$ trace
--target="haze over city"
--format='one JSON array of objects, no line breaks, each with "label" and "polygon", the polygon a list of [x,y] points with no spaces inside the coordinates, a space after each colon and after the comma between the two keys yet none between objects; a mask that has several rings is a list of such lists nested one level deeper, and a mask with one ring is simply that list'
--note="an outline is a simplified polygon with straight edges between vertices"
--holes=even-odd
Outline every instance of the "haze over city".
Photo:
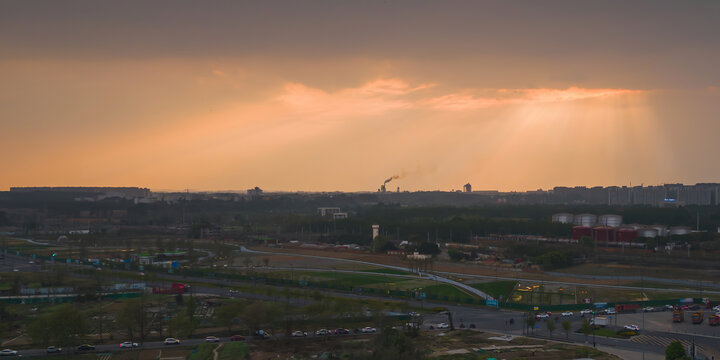
[{"label": "haze over city", "polygon": [[268,190],[347,191],[374,191],[387,176],[400,175],[392,184],[408,190],[458,189],[468,181],[475,189],[522,190],[581,185],[614,185],[712,182],[720,179],[720,170],[711,159],[720,149],[717,138],[720,128],[720,48],[718,44],[720,5],[716,2],[634,1],[464,2],[399,1],[369,2],[298,1],[282,2],[90,1],[1,1],[0,8],[0,152],[4,153],[0,190],[15,186],[140,186],[158,190],[241,190],[258,185]]}]

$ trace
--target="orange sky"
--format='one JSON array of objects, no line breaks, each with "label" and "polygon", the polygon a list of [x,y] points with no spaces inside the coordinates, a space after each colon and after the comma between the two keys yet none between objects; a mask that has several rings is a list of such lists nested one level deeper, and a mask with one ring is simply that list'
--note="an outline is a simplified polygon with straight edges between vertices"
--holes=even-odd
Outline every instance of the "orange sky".
[{"label": "orange sky", "polygon": [[[525,190],[565,185],[616,185],[720,181],[720,171],[708,158],[720,152],[717,142],[720,97],[718,69],[709,63],[720,58],[717,43],[692,32],[718,26],[708,22],[719,8],[675,10],[671,2],[664,3],[630,34],[611,30],[630,26],[632,19],[619,12],[643,10],[615,3],[604,12],[581,6],[549,10],[518,11],[496,2],[471,5],[392,2],[386,10],[380,2],[358,9],[348,5],[332,5],[327,17],[313,18],[313,12],[280,8],[241,9],[220,0],[214,10],[183,2],[162,19],[150,16],[162,6],[131,2],[120,9],[78,0],[72,4],[95,15],[87,18],[49,18],[53,6],[29,1],[26,6],[3,3],[0,18],[7,31],[0,31],[0,77],[0,152],[5,155],[0,168],[0,191],[13,186],[142,186],[154,189],[240,190],[255,186],[270,190],[347,191],[375,190],[389,176],[400,175],[390,186],[410,190],[458,189],[468,180],[475,189]],[[501,30],[493,38],[465,12],[493,20],[492,12],[521,29],[516,32]],[[664,45],[656,44],[655,33],[667,31],[662,22],[669,13],[688,23],[684,34],[665,36]],[[231,14],[247,16],[247,10],[268,21],[231,22]],[[394,15],[398,3],[413,10],[402,18]],[[577,28],[575,16],[586,17],[586,27]],[[574,43],[580,32],[586,41]]]}]

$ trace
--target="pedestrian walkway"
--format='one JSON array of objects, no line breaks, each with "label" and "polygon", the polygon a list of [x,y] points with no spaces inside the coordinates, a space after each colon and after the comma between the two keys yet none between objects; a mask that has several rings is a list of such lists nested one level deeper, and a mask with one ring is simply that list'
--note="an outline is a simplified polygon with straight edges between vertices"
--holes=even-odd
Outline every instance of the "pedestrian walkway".
[{"label": "pedestrian walkway", "polygon": [[[660,336],[650,335],[639,335],[631,338],[629,341],[639,343],[650,344],[658,346],[665,348],[671,343],[675,341],[680,341],[686,349],[690,348],[692,345],[692,341],[677,338]],[[697,352],[703,352],[702,347],[696,344]]]},{"label": "pedestrian walkway", "polygon": [[112,356],[112,353],[98,353],[97,355],[97,359],[100,360],[110,360]]}]

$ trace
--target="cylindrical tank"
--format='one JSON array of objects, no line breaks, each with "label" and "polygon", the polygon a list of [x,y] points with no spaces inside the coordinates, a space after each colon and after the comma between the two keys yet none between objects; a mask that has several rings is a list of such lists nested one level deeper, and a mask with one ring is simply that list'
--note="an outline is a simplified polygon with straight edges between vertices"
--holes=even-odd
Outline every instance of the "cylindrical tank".
[{"label": "cylindrical tank", "polygon": [[623,228],[629,228],[633,229],[638,230],[645,228],[645,226],[640,224],[634,223],[632,224],[627,224],[620,226]]},{"label": "cylindrical tank", "polygon": [[663,236],[667,235],[667,227],[664,225],[655,224],[650,227],[654,229],[657,231],[658,236]]},{"label": "cylindrical tank", "polygon": [[588,236],[592,237],[592,229],[591,227],[583,226],[574,226],[572,229],[572,239],[577,240],[584,236]]},{"label": "cylindrical tank", "polygon": [[653,228],[645,228],[638,230],[638,235],[639,237],[648,238],[656,238],[658,235],[658,230],[657,230]]},{"label": "cylindrical tank", "polygon": [[618,215],[611,214],[607,214],[605,215],[601,215],[598,220],[598,225],[606,226],[615,228],[620,226],[622,223],[622,216]]},{"label": "cylindrical tank", "polygon": [[632,228],[622,228],[618,230],[617,231],[617,241],[620,242],[631,242],[635,240],[636,239],[638,235],[638,231]]},{"label": "cylindrical tank", "polygon": [[613,228],[605,226],[598,226],[593,229],[593,239],[598,242],[616,242],[616,230]]},{"label": "cylindrical tank", "polygon": [[565,213],[560,213],[552,215],[552,222],[565,224],[569,224],[573,222],[574,216],[573,214]]},{"label": "cylindrical tank", "polygon": [[674,226],[669,228],[669,235],[685,235],[690,234],[691,230],[689,227],[683,226]]},{"label": "cylindrical tank", "polygon": [[595,225],[597,221],[597,216],[593,214],[579,214],[574,217],[574,221],[575,225],[591,227]]}]

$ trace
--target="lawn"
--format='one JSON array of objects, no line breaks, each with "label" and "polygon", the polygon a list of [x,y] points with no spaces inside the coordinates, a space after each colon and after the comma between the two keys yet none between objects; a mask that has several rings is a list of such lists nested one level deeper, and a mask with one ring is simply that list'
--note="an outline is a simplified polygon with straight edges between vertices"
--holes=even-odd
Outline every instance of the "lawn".
[{"label": "lawn", "polygon": [[385,274],[406,275],[412,275],[412,273],[405,271],[398,270],[394,269],[388,269],[382,268],[384,269],[380,269],[362,270],[365,272],[381,273]]},{"label": "lawn", "polygon": [[188,360],[213,360],[213,350],[216,345],[208,343],[203,343],[196,347],[188,358]]},{"label": "lawn", "polygon": [[217,360],[244,360],[248,358],[249,354],[249,347],[247,343],[241,342],[231,342],[223,345],[218,351],[219,355]]},{"label": "lawn", "polygon": [[480,283],[475,284],[471,284],[471,286],[488,294],[496,298],[502,297],[502,299],[509,299],[517,283],[514,281],[496,281],[492,282]]},{"label": "lawn", "polygon": [[425,292],[427,299],[435,299],[449,301],[459,301],[464,302],[468,300],[475,300],[476,298],[466,293],[451,285],[443,284],[436,285],[431,285],[424,288],[422,292]]}]

